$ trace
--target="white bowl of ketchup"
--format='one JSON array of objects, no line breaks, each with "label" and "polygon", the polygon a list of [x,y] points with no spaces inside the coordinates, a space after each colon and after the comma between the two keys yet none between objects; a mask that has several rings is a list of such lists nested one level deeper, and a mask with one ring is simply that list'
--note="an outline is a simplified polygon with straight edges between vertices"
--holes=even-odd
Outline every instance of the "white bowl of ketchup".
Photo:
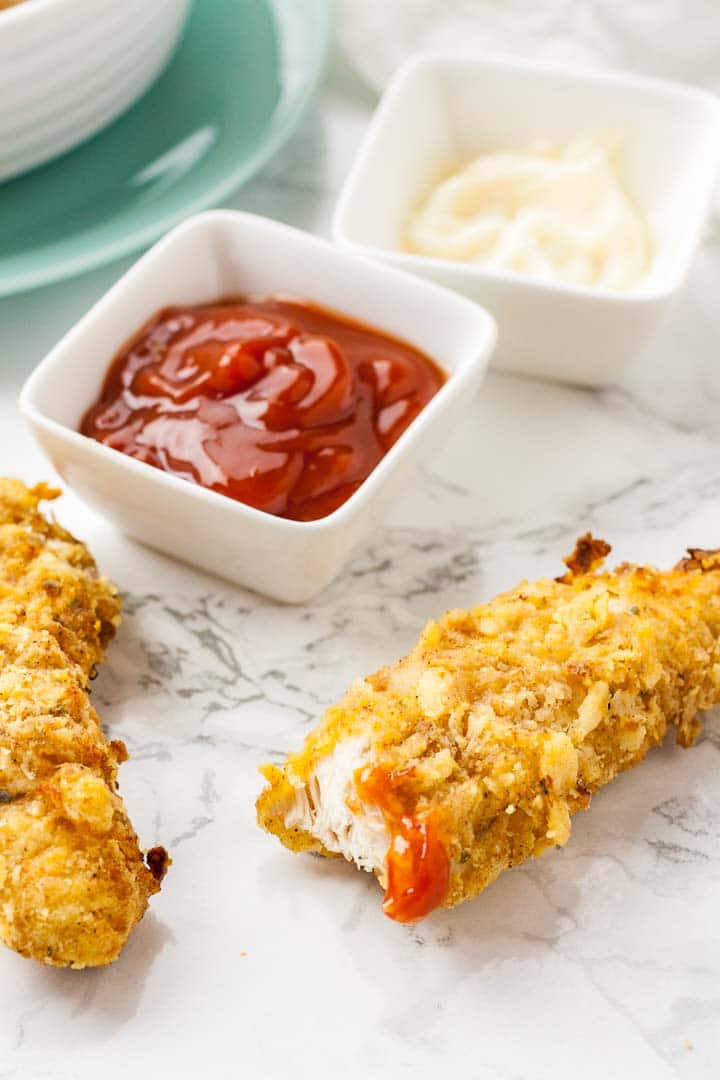
[{"label": "white bowl of ketchup", "polygon": [[[287,602],[305,602],[333,579],[354,547],[373,531],[392,502],[407,490],[411,466],[431,451],[467,410],[483,378],[496,336],[494,320],[482,307],[450,291],[335,247],[330,243],[265,218],[231,211],[216,211],[196,216],[172,231],[137,263],[47,356],[28,379],[19,403],[37,438],[63,480],[131,537],[245,586]],[[326,500],[320,473],[328,460],[342,481],[358,476],[343,470],[364,439],[392,429],[416,380],[402,383],[402,364],[417,350],[446,376],[396,431],[359,484],[347,485],[342,498]],[[380,361],[373,376],[374,405],[360,416],[369,384],[358,368],[348,381],[343,349],[350,358],[350,338],[365,331],[378,335]],[[383,397],[383,341],[389,341],[399,366],[389,396]],[[245,298],[270,298],[253,309],[271,328],[252,328]],[[249,469],[243,444],[251,441]],[[335,317],[347,328],[338,335]]]},{"label": "white bowl of ketchup", "polygon": [[11,7],[0,6],[0,68],[3,91],[0,101],[0,180],[8,179],[56,157],[91,137],[126,110],[146,91],[165,66],[181,34],[191,0],[17,0]]}]

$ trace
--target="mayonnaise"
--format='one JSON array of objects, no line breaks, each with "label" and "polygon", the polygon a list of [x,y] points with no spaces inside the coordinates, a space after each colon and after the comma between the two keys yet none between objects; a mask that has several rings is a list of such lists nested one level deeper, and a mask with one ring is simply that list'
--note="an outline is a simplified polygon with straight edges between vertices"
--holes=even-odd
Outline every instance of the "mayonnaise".
[{"label": "mayonnaise", "polygon": [[599,139],[587,138],[562,147],[537,142],[524,152],[501,152],[482,155],[440,184],[410,220],[404,244],[409,252],[465,262],[557,282],[619,290],[633,289],[649,265],[650,241],[646,224],[623,188],[606,147]]}]

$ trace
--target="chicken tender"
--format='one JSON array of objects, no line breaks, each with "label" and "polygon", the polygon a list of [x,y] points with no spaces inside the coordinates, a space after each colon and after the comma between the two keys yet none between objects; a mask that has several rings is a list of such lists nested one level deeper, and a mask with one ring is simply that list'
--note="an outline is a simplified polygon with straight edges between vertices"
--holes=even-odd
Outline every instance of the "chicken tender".
[{"label": "chicken tender", "polygon": [[376,875],[385,890],[384,913],[407,923],[477,895],[505,869],[569,840],[572,814],[588,806],[592,794],[622,771],[640,762],[673,725],[679,744],[690,747],[700,731],[697,713],[720,701],[720,553],[694,550],[671,572],[623,564],[613,572],[600,569],[610,546],[587,535],[581,538],[562,578],[526,583],[476,609],[451,611],[428,626],[408,657],[355,684],[282,768],[270,764],[262,770],[269,783],[257,801],[259,823],[292,850],[342,856]]},{"label": "chicken tender", "polygon": [[116,958],[151,897],[158,890],[168,859],[163,849],[153,849],[146,864],[116,788],[117,766],[128,757],[122,742],[107,742],[86,689],[120,620],[120,599],[112,584],[99,576],[87,548],[38,511],[38,503],[60,493],[42,484],[30,490],[16,480],[0,479],[0,939],[20,953],[48,964],[78,968],[107,964]]}]

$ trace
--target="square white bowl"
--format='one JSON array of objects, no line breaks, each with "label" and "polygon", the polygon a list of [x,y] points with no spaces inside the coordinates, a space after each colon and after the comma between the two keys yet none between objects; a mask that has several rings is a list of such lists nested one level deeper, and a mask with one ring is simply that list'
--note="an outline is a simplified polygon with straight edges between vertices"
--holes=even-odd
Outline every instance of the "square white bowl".
[{"label": "square white bowl", "polygon": [[[340,249],[330,243],[265,218],[239,212],[219,211],[200,214],[177,227],[139,260],[51,351],[26,381],[19,404],[44,450],[67,485],[130,535],[183,560],[283,601],[305,602],[335,577],[354,545],[373,530],[392,500],[408,487],[408,468],[437,444],[469,404],[483,378],[496,335],[494,320],[485,310],[454,293]],[[351,498],[331,515],[313,522],[296,522],[268,514],[138,461],[77,432],[82,416],[98,395],[109,363],[132,334],[163,306],[208,303],[237,296],[287,294],[313,301],[412,343],[438,362],[449,378]]]},{"label": "square white bowl", "polygon": [[[720,101],[708,93],[680,85],[605,71],[582,72],[496,59],[459,52],[436,52],[417,55],[400,69],[381,101],[341,195],[334,219],[334,236],[342,244],[434,280],[486,305],[498,320],[499,340],[492,366],[536,376],[594,386],[609,385],[645,341],[687,274],[709,209],[720,162]],[[523,149],[536,138],[561,143],[592,135],[620,137],[620,177],[647,221],[654,248],[653,264],[637,289],[623,293],[542,282],[523,276],[402,252],[402,233],[410,213],[448,172],[486,151]]]}]

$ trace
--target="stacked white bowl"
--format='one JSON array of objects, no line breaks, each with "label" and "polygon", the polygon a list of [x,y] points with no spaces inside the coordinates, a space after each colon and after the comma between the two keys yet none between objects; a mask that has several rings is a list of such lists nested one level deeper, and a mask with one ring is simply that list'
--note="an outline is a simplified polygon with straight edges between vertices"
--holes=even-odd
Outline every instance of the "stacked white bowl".
[{"label": "stacked white bowl", "polygon": [[27,0],[0,13],[0,181],[48,161],[92,136],[136,101],[152,83],[168,61],[182,31],[190,0]]}]

